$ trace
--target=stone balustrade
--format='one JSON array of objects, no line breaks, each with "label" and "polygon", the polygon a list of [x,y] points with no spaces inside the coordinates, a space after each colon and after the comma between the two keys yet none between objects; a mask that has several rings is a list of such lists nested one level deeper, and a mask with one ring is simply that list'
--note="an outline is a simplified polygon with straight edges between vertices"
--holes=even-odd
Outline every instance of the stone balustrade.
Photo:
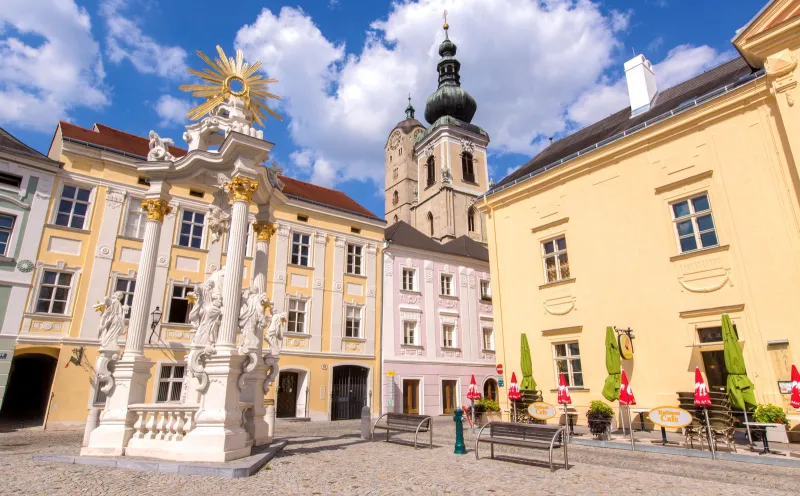
[{"label": "stone balustrade", "polygon": [[164,403],[146,404],[130,404],[129,411],[135,414],[136,418],[133,428],[134,432],[128,443],[125,454],[131,456],[146,456],[156,458],[163,458],[174,459],[174,454],[181,451],[181,445],[185,436],[195,428],[195,415],[198,409],[198,405],[188,405],[180,403]]}]

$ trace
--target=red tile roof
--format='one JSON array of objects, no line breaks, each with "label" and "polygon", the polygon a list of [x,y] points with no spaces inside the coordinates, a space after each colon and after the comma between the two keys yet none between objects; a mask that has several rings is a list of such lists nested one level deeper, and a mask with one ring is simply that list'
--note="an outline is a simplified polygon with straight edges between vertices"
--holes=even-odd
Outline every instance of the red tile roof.
[{"label": "red tile roof", "polygon": [[[96,124],[94,129],[88,129],[62,121],[60,125],[63,137],[69,139],[100,146],[144,159],[149,151],[149,139],[122,131],[100,124]],[[284,186],[283,193],[292,197],[377,219],[379,218],[341,191],[326,188],[292,178],[281,176]],[[180,157],[187,154],[186,150],[171,146],[169,151],[175,156]]]}]

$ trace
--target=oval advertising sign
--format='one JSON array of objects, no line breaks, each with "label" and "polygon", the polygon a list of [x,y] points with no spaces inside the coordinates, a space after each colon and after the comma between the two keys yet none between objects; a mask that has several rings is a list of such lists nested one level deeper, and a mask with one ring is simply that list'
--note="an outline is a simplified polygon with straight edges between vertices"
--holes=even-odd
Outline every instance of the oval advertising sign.
[{"label": "oval advertising sign", "polygon": [[552,405],[548,403],[542,402],[536,402],[529,405],[528,410],[529,415],[536,419],[542,420],[546,420],[555,417],[557,413],[556,408]]},{"label": "oval advertising sign", "polygon": [[655,424],[663,427],[680,428],[691,424],[692,420],[692,416],[688,411],[675,407],[659,407],[650,411],[648,415],[651,421]]}]

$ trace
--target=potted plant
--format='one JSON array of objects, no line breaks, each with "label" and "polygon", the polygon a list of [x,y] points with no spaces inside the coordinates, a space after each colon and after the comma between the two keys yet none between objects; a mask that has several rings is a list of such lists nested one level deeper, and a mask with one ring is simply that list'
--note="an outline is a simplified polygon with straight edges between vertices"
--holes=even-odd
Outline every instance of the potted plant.
[{"label": "potted plant", "polygon": [[474,405],[476,416],[476,424],[483,425],[492,421],[500,421],[501,419],[500,408],[498,402],[490,399],[481,399],[476,401]]},{"label": "potted plant", "polygon": [[771,424],[772,426],[766,428],[767,440],[770,442],[789,443],[786,431],[787,426],[789,425],[785,411],[781,407],[771,404],[765,405],[759,405],[756,410],[754,416],[755,421],[759,423]]},{"label": "potted plant", "polygon": [[603,440],[607,440],[609,432],[611,431],[611,425],[614,415],[613,409],[608,405],[602,401],[591,401],[589,410],[587,412],[588,425],[592,434],[597,438]]}]

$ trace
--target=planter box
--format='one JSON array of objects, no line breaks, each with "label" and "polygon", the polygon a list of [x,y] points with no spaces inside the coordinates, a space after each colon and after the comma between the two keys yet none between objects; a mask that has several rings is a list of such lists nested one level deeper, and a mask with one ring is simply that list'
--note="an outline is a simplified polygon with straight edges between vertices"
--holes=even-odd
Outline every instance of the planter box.
[{"label": "planter box", "polygon": [[475,420],[476,427],[479,427],[493,421],[501,421],[501,412],[484,412],[482,413],[476,413]]}]

